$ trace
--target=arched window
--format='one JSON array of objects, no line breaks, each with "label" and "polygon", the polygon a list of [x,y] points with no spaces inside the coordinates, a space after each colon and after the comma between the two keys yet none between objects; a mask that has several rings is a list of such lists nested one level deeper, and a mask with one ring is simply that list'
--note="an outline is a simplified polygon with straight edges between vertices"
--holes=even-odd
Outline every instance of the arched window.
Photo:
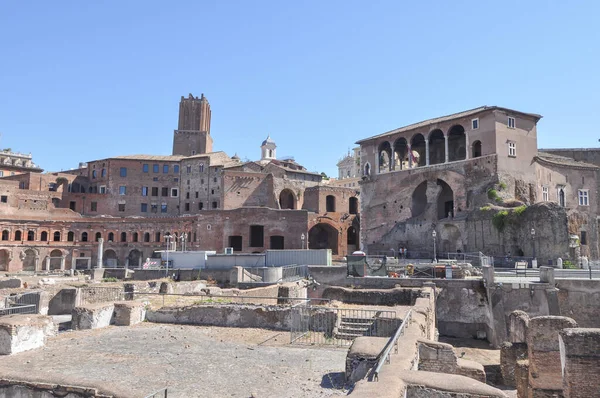
[{"label": "arched window", "polygon": [[334,212],[336,211],[335,196],[331,195],[327,195],[326,200],[326,211],[329,212]]},{"label": "arched window", "polygon": [[53,241],[60,241],[61,239],[61,233],[59,231],[55,231],[53,235]]},{"label": "arched window", "polygon": [[2,233],[2,240],[5,241],[9,240],[9,231],[7,230],[3,230]]},{"label": "arched window", "polygon": [[21,241],[22,239],[22,232],[20,230],[16,230],[18,231],[15,231],[15,236],[14,240],[17,241]]},{"label": "arched window", "polygon": [[125,232],[121,232],[120,237],[120,241],[122,242],[126,242],[127,240],[127,233]]},{"label": "arched window", "polygon": [[474,158],[481,157],[482,155],[482,146],[481,141],[478,140],[473,143],[472,152],[472,157]]},{"label": "arched window", "polygon": [[368,163],[366,163],[364,169],[364,176],[370,176],[371,170],[370,164]]},{"label": "arched window", "polygon": [[88,240],[88,234],[87,232],[83,232],[81,235],[81,241],[83,242],[87,242]]},{"label": "arched window", "polygon": [[43,241],[47,241],[48,239],[48,233],[46,231],[42,231],[41,233],[41,237],[40,240]]},{"label": "arched window", "polygon": [[160,232],[156,232],[155,237],[155,242],[160,242],[161,240],[161,236]]},{"label": "arched window", "polygon": [[145,234],[144,232],[144,242],[148,243],[149,241],[150,243],[150,233],[146,232]]},{"label": "arched window", "polygon": [[94,180],[97,176],[97,174],[96,170],[93,170],[92,173],[92,177]]},{"label": "arched window", "polygon": [[136,232],[134,232],[132,237],[132,241],[134,242],[138,242],[138,233]]},{"label": "arched window", "polygon": [[358,212],[358,199],[355,197],[350,197],[349,202],[349,213],[352,214],[357,214]]},{"label": "arched window", "polygon": [[108,235],[108,240],[109,242],[113,242],[114,240],[114,233],[112,232],[111,231]]},{"label": "arched window", "polygon": [[67,239],[69,242],[73,242],[74,240],[74,232],[70,231],[69,230]]},{"label": "arched window", "polygon": [[34,241],[35,239],[35,232],[30,230],[29,232],[28,230],[27,237],[27,241]]},{"label": "arched window", "polygon": [[102,237],[102,236],[101,232],[97,232],[95,235],[95,241],[98,242],[99,242],[99,241]]},{"label": "arched window", "polygon": [[102,178],[106,177],[106,169],[103,168],[101,171],[101,176]]}]

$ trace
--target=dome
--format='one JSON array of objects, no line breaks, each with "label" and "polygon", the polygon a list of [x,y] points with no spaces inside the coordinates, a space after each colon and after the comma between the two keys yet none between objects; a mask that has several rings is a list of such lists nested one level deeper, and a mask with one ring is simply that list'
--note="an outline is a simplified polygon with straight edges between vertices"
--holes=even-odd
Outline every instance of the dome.
[{"label": "dome", "polygon": [[275,144],[275,143],[270,137],[270,136],[269,134],[265,141],[263,141],[261,146],[264,146],[268,144]]},{"label": "dome", "polygon": [[240,160],[240,158],[237,154],[237,153],[233,155],[232,160]]}]

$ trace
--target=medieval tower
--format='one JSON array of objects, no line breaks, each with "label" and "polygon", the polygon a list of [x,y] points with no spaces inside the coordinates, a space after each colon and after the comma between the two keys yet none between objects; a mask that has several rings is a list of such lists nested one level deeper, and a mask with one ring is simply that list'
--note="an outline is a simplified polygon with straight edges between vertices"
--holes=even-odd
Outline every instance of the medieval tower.
[{"label": "medieval tower", "polygon": [[211,114],[210,105],[203,93],[199,99],[190,94],[188,98],[181,97],[179,109],[179,116],[178,129],[174,131],[173,149],[172,154],[175,155],[192,156],[192,155],[208,153],[212,152],[212,145],[213,141],[210,135],[210,130]]}]

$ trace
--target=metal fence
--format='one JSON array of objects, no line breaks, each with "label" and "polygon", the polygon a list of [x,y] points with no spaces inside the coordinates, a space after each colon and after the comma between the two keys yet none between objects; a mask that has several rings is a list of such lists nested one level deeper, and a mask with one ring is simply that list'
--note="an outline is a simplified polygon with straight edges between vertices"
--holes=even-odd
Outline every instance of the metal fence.
[{"label": "metal fence", "polygon": [[380,337],[387,337],[392,336],[402,321],[396,317],[396,311],[386,311],[355,309],[344,309],[319,306],[298,305],[292,306],[290,336],[290,343],[302,345],[320,345],[347,346],[351,344],[355,338],[363,336]]},{"label": "metal fence", "polygon": [[387,343],[385,347],[379,356],[377,364],[372,370],[369,376],[369,381],[378,381],[378,376],[381,369],[384,363],[390,363],[391,361],[390,355],[393,347],[397,355],[398,351],[398,340],[404,333],[404,331],[412,318],[412,309],[410,309],[393,335]]},{"label": "metal fence", "polygon": [[86,287],[80,289],[77,300],[77,305],[91,304],[115,301],[121,301],[125,299],[124,294],[124,289],[121,287]]},{"label": "metal fence", "polygon": [[0,316],[6,315],[19,314],[37,314],[39,309],[39,305],[40,297],[39,293],[31,292],[29,293],[25,293],[12,295],[5,298],[4,307],[6,308],[0,309]]},{"label": "metal fence", "polygon": [[242,275],[242,282],[249,283],[268,283],[291,282],[303,279],[308,277],[308,265],[286,265],[288,266],[273,267],[244,267]]},{"label": "metal fence", "polygon": [[22,305],[9,307],[1,309],[0,310],[0,316],[18,314],[36,314],[37,312],[37,306],[32,304],[30,305]]},{"label": "metal fence", "polygon": [[291,265],[287,266],[280,267],[282,268],[282,282],[291,282],[308,278],[308,265]]},{"label": "metal fence", "polygon": [[387,257],[383,256],[351,256],[347,256],[347,275],[355,277],[376,276],[387,276]]}]

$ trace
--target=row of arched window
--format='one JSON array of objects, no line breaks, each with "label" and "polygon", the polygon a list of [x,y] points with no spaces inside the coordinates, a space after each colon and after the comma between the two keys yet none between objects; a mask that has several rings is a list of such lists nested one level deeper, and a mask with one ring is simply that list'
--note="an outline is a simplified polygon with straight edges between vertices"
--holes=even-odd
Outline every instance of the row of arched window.
[{"label": "row of arched window", "polygon": [[[118,236],[120,242],[142,242],[146,243],[153,242],[162,242],[162,237],[160,232],[155,232],[153,238],[150,232],[146,232],[141,235],[137,232],[132,232],[129,237],[128,232],[121,232]],[[13,236],[13,241],[36,241],[35,231],[31,230],[27,231],[25,235],[22,230],[15,230]],[[93,236],[87,232],[82,232],[79,237],[80,242],[88,242]],[[10,231],[6,229],[2,231],[1,241],[11,241]],[[61,241],[61,232],[55,231],[52,236],[52,241],[58,242]],[[197,237],[195,233],[187,232],[186,240],[196,242]],[[47,231],[42,231],[40,235],[40,241],[49,241],[49,235]],[[72,230],[67,233],[67,241],[71,242],[75,241],[75,234]],[[108,242],[115,242],[115,233],[109,232],[107,236]],[[98,242],[102,237],[102,232],[97,232],[93,235],[94,241]],[[179,233],[175,233],[173,238],[180,239]],[[171,236],[171,232],[166,232],[163,237]]]}]

